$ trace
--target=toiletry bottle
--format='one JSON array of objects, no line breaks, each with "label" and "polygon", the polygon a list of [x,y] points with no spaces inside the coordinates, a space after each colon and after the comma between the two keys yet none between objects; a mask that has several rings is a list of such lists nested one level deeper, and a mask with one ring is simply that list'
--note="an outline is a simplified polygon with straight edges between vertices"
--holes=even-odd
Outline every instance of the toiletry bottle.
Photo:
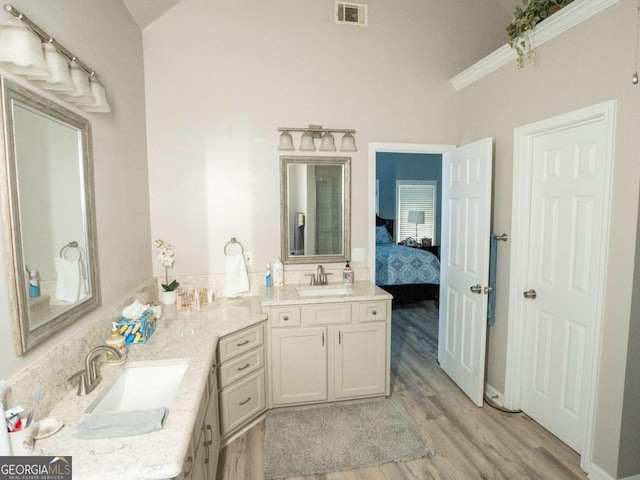
[{"label": "toiletry bottle", "polygon": [[124,363],[126,361],[127,353],[127,348],[125,342],[125,338],[119,334],[117,327],[117,323],[113,322],[112,325],[112,330],[110,335],[105,342],[106,345],[111,347],[117,350],[121,355],[120,359],[116,358],[113,354],[107,352],[107,363],[111,365],[116,365]]},{"label": "toiletry bottle", "polygon": [[265,284],[267,287],[271,287],[273,283],[272,272],[270,263],[267,264],[265,279]]},{"label": "toiletry bottle", "polygon": [[4,397],[4,381],[0,381],[0,456],[11,456],[12,454],[11,448],[10,439],[5,418]]},{"label": "toiletry bottle", "polygon": [[284,266],[279,257],[278,257],[276,261],[273,266],[273,286],[284,286]]},{"label": "toiletry bottle", "polygon": [[346,284],[352,285],[354,282],[354,273],[352,269],[349,264],[349,260],[348,259],[345,267],[343,271],[343,283]]},{"label": "toiletry bottle", "polygon": [[36,297],[40,296],[40,280],[39,271],[35,270],[29,272],[29,297]]}]

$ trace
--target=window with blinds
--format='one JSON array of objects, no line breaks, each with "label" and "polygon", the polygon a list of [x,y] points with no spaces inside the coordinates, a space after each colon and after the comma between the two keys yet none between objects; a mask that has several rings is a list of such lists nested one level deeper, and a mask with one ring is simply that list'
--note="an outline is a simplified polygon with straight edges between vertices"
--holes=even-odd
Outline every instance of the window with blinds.
[{"label": "window with blinds", "polygon": [[436,219],[437,182],[433,181],[420,181],[413,180],[409,181],[396,181],[397,188],[396,235],[397,241],[411,237],[416,238],[416,224],[408,222],[409,211],[424,211],[425,224],[417,224],[417,238],[421,238],[425,237],[434,239],[436,232]]}]

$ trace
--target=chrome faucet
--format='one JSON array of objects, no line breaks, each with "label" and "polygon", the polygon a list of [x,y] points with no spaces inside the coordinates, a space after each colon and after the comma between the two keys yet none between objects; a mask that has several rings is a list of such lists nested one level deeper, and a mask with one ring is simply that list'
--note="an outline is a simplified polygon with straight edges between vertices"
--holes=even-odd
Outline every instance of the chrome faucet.
[{"label": "chrome faucet", "polygon": [[70,381],[79,376],[79,384],[77,394],[79,396],[83,396],[89,394],[100,383],[101,378],[95,361],[98,355],[102,352],[110,353],[119,359],[122,357],[119,351],[109,346],[101,345],[95,347],[88,352],[85,361],[85,369],[78,372],[71,376],[68,380]]},{"label": "chrome faucet", "polygon": [[311,286],[320,285],[327,285],[328,281],[327,277],[332,273],[325,273],[324,267],[322,265],[318,265],[316,274],[305,274],[311,277],[310,284]]}]

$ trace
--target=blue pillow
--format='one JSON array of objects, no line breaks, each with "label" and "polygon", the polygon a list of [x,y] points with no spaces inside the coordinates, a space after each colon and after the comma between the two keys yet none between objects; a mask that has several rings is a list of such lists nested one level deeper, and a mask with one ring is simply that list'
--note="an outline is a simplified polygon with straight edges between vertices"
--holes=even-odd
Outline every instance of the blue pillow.
[{"label": "blue pillow", "polygon": [[386,244],[393,243],[393,240],[385,226],[377,226],[376,229],[376,244]]}]

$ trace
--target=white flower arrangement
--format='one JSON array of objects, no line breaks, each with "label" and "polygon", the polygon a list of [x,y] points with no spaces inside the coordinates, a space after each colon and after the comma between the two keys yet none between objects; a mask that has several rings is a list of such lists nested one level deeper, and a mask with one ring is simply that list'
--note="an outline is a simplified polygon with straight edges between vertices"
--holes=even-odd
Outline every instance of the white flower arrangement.
[{"label": "white flower arrangement", "polygon": [[165,270],[165,284],[160,283],[164,291],[174,291],[179,285],[176,279],[169,283],[168,278],[168,268],[173,267],[175,260],[173,251],[171,245],[165,244],[163,240],[159,239],[154,242],[157,250],[157,257],[161,264]]}]

